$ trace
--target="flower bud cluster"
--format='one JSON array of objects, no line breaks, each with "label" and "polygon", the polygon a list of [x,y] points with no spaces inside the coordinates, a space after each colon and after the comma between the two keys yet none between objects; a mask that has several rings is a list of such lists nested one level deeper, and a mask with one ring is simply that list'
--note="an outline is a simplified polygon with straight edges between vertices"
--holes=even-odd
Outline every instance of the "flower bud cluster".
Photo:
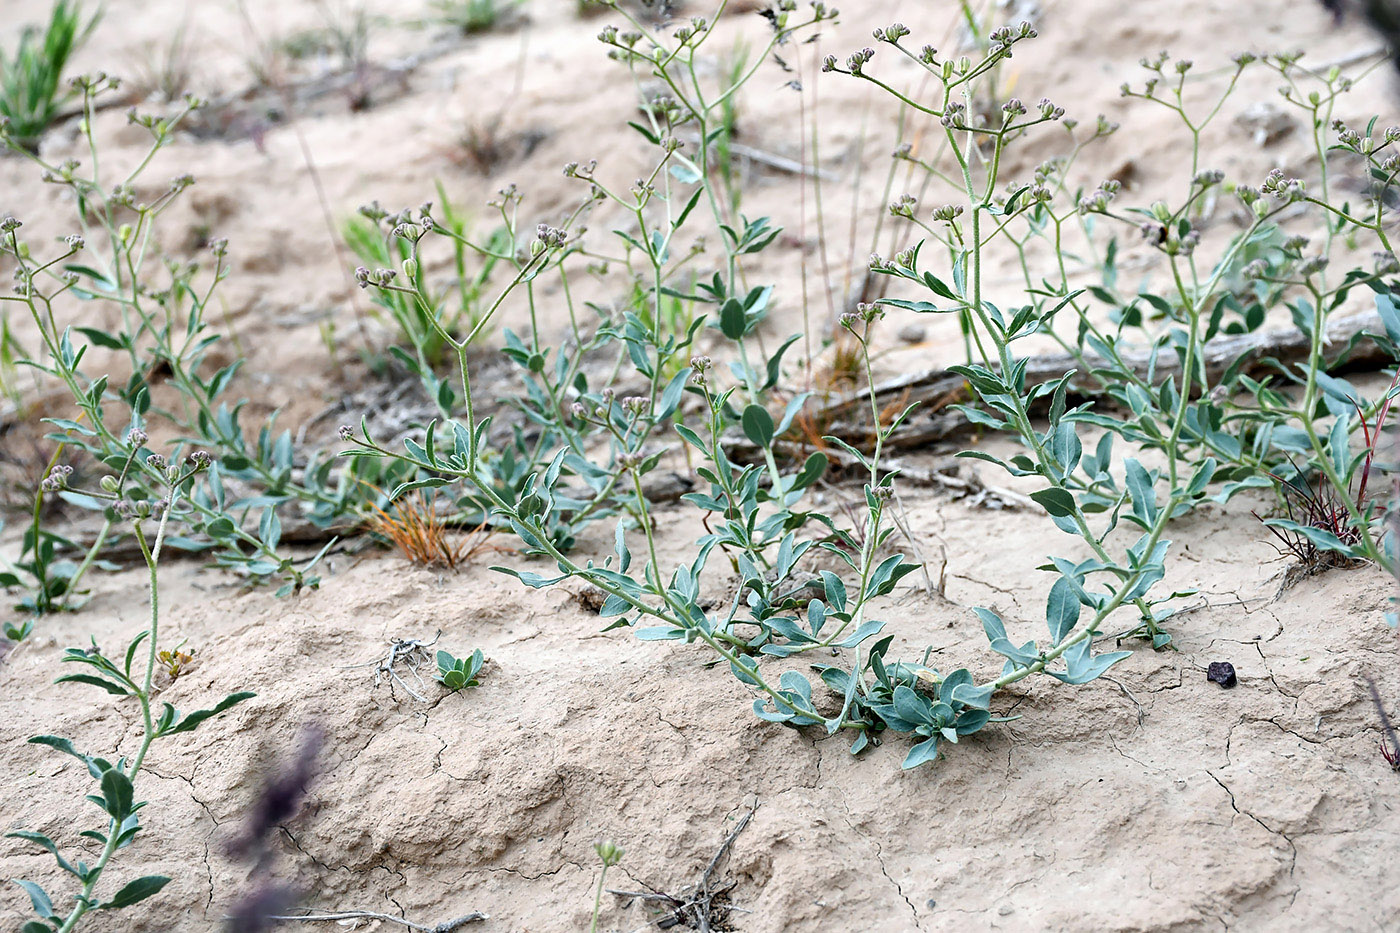
[{"label": "flower bud cluster", "polygon": [[[847,59],[846,66],[846,70],[853,75],[862,75],[864,66],[872,60],[875,54],[874,49],[867,47],[853,54]],[[834,65],[834,57],[831,60]],[[824,66],[824,70],[831,70],[826,68]]]},{"label": "flower bud cluster", "polygon": [[888,208],[889,212],[892,216],[902,217],[912,219],[914,215],[914,210],[917,205],[917,199],[908,194],[902,194],[899,198],[889,204]]},{"label": "flower bud cluster", "polygon": [[873,36],[877,41],[895,44],[902,38],[910,34],[910,30],[903,23],[895,23],[890,26],[873,30]]},{"label": "flower bud cluster", "polygon": [[1091,213],[1105,213],[1113,200],[1121,189],[1121,183],[1111,179],[1105,181],[1091,194],[1080,199],[1077,206],[1078,214],[1083,215]]},{"label": "flower bud cluster", "polygon": [[392,284],[397,275],[396,270],[386,269],[371,270],[362,266],[356,269],[354,275],[356,283],[361,289],[367,289],[372,285],[378,287],[386,287]]},{"label": "flower bud cluster", "polygon": [[1305,197],[1305,184],[1301,179],[1286,177],[1282,170],[1275,168],[1268,173],[1261,187],[1262,192],[1274,195],[1278,199],[1291,203],[1301,200]]},{"label": "flower bud cluster", "polygon": [[66,465],[60,464],[53,467],[41,483],[41,488],[47,492],[55,492],[67,488],[69,476],[73,473],[73,467]]}]

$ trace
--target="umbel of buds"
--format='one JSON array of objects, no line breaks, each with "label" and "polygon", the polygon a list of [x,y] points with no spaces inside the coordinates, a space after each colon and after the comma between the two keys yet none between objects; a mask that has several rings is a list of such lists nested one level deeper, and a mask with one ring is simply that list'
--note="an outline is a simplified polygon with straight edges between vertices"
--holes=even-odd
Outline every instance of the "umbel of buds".
[{"label": "umbel of buds", "polygon": [[537,228],[537,241],[542,243],[547,248],[559,248],[565,245],[567,234],[564,230],[541,223]]},{"label": "umbel of buds", "polygon": [[896,43],[902,38],[910,34],[910,30],[906,26],[901,23],[895,23],[885,28],[876,28],[873,32],[873,37],[878,41],[892,43]]},{"label": "umbel of buds", "polygon": [[917,199],[908,194],[903,194],[890,204],[888,209],[891,215],[901,217],[912,218],[914,209],[917,205]]},{"label": "umbel of buds", "polygon": [[390,286],[397,275],[396,270],[384,269],[370,270],[364,267],[358,267],[355,271],[355,280],[357,285],[363,289],[367,288],[371,285],[382,287]]},{"label": "umbel of buds", "polygon": [[602,840],[594,844],[595,851],[605,867],[613,867],[620,862],[624,854],[625,850],[614,842],[610,840]]},{"label": "umbel of buds", "polygon": [[1305,278],[1315,275],[1323,271],[1329,263],[1328,257],[1320,255],[1304,260],[1298,267],[1298,272]]},{"label": "umbel of buds", "polygon": [[1274,169],[1269,172],[1261,188],[1263,192],[1271,194],[1280,199],[1290,202],[1296,202],[1305,197],[1304,184],[1300,179],[1286,177],[1280,169]]},{"label": "umbel of buds", "polygon": [[853,75],[860,76],[863,72],[863,67],[872,60],[875,54],[874,49],[867,47],[855,53],[848,58],[846,64],[847,70]]},{"label": "umbel of buds", "polygon": [[43,491],[54,492],[66,488],[68,484],[68,478],[74,470],[71,466],[59,464],[53,467],[41,484]]}]

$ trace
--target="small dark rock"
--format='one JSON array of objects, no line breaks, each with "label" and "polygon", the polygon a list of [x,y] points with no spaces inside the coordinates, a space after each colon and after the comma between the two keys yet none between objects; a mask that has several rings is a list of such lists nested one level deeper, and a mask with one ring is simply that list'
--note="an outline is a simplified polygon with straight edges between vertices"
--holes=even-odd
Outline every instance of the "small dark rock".
[{"label": "small dark rock", "polygon": [[924,342],[927,335],[927,331],[925,327],[915,324],[910,324],[902,327],[898,330],[897,335],[903,342],[911,344],[916,344]]},{"label": "small dark rock", "polygon": [[1208,681],[1214,682],[1226,689],[1234,687],[1237,683],[1236,673],[1232,663],[1219,661],[1210,663],[1207,670],[1207,677]]}]

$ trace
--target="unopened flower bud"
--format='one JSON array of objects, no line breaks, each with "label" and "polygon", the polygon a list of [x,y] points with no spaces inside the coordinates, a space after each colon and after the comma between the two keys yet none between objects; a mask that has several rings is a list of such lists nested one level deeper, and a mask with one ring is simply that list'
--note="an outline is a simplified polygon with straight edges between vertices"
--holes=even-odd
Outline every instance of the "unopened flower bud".
[{"label": "unopened flower bud", "polygon": [[594,843],[594,852],[598,853],[598,857],[603,860],[603,864],[609,868],[622,861],[623,848],[611,839],[603,839],[603,841]]}]

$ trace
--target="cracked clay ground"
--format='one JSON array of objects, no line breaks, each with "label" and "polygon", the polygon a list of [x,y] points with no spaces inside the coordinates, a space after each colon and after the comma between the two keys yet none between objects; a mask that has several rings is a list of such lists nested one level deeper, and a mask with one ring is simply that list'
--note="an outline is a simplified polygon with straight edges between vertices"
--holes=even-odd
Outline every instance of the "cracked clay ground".
[{"label": "cracked clay ground", "polygon": [[[599,619],[566,593],[522,593],[511,580],[474,573],[443,577],[387,557],[338,560],[332,585],[291,604],[210,584],[190,566],[171,572],[174,635],[199,646],[202,662],[168,691],[170,701],[188,709],[235,680],[260,697],[208,728],[206,749],[172,743],[151,757],[149,868],[176,876],[167,902],[180,905],[182,921],[124,919],[124,931],[211,929],[248,876],[223,854],[261,780],[260,762],[292,746],[300,723],[316,723],[328,737],[309,805],[278,837],[280,869],[325,907],[370,909],[435,922],[480,909],[499,930],[542,931],[586,928],[597,838],[616,838],[627,852],[611,886],[673,891],[695,880],[736,819],[756,801],[759,810],[735,844],[727,870],[741,930],[1003,930],[1386,929],[1400,899],[1389,879],[1400,784],[1381,758],[1364,672],[1395,693],[1394,638],[1379,620],[1391,587],[1367,570],[1307,578],[1277,599],[1279,566],[1264,543],[1244,545],[1254,574],[1243,577],[1235,537],[1204,532],[1240,515],[1217,513],[1181,523],[1203,594],[1176,623],[1179,652],[1137,652],[1101,682],[1079,689],[1040,685],[1008,698],[1000,711],[1021,717],[953,750],[936,767],[900,774],[898,746],[851,758],[842,741],[754,723],[743,689],[694,651],[599,634]],[[132,626],[139,610],[122,602],[124,580],[112,577],[88,614],[56,621],[48,637],[14,654],[4,670],[10,696],[23,684],[35,701],[11,708],[4,727],[14,780],[9,823],[62,834],[61,792],[79,794],[84,780],[71,766],[17,740],[35,731],[58,731],[113,753],[126,715],[114,704],[65,704],[63,686],[41,686],[60,650],[100,619],[99,644]],[[940,512],[950,559],[947,599],[906,590],[889,612],[896,654],[933,646],[932,664],[990,665],[962,603],[985,599],[986,579],[1011,580],[1012,553],[979,558],[969,544],[973,533],[1001,541],[1043,521],[1020,512],[981,513],[932,494],[910,498],[913,519]],[[339,666],[369,659],[389,636],[429,637],[440,628],[446,639],[480,645],[492,661],[481,689],[420,704]],[[632,930],[646,922],[642,906],[605,899],[607,929]],[[44,875],[45,861],[14,848],[3,857],[7,874]],[[1241,682],[1227,692],[1204,678],[1212,660],[1231,660]],[[989,600],[1011,618],[1031,586]]]}]

